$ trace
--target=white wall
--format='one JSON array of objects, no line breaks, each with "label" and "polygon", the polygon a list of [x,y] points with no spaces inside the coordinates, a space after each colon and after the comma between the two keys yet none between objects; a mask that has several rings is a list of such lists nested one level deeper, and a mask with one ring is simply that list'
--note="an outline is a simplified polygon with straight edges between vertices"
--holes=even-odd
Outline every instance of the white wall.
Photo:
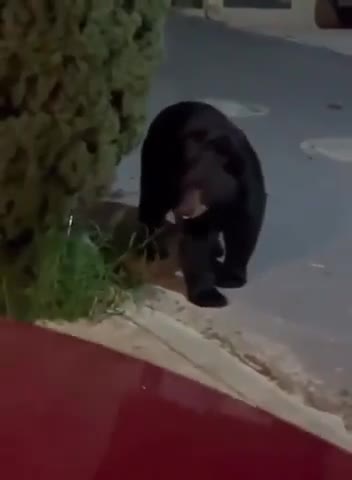
[{"label": "white wall", "polygon": [[[243,8],[239,7],[229,8],[224,7],[224,0],[204,0],[204,7],[210,17],[222,17],[223,20],[228,21],[235,26],[248,27],[266,27],[272,25],[285,27],[316,28],[315,13],[317,0],[292,0],[292,5],[291,9],[249,8]],[[328,0],[319,0],[320,3],[324,2],[328,3]]]}]

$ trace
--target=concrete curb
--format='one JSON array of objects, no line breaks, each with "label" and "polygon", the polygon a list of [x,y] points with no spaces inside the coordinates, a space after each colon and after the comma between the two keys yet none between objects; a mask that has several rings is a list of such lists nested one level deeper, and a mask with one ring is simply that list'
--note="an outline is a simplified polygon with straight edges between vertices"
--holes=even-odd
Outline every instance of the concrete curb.
[{"label": "concrete curb", "polygon": [[66,322],[37,322],[40,326],[87,341],[98,344],[110,349],[151,363],[185,377],[198,381],[203,384],[227,394],[235,396],[231,390],[204,372],[201,371],[185,358],[167,345],[152,333],[127,318],[119,316],[120,317],[110,317],[99,323],[95,323],[83,319],[77,322],[72,323]]},{"label": "concrete curb", "polygon": [[205,0],[203,8],[179,7],[174,9],[175,11],[192,16],[205,17],[211,20],[215,20],[234,23],[237,25],[248,26],[275,26],[308,27],[311,29],[318,29],[315,17],[316,11],[315,0],[294,0],[293,8],[289,9],[271,8],[266,9],[250,7],[251,8],[241,7],[225,7],[222,0]]},{"label": "concrete curb", "polygon": [[216,343],[206,339],[192,329],[177,322],[171,317],[151,309],[143,308],[134,318],[134,322],[156,336],[164,343],[187,359],[200,370],[210,376],[230,390],[233,396],[241,398],[251,405],[262,409],[282,419],[331,442],[347,450],[352,452],[352,436],[347,433],[341,420],[338,416],[318,411],[302,404],[300,399],[288,395],[271,382],[222,349]]}]

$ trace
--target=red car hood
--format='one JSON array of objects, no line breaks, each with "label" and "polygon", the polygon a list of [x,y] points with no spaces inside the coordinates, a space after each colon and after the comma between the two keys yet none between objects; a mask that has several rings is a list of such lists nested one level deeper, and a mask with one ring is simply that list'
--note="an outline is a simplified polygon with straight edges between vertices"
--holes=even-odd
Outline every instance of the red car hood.
[{"label": "red car hood", "polygon": [[29,325],[0,322],[0,478],[8,480],[202,480],[268,479],[273,480],[352,480],[352,456],[341,450],[272,416],[203,386],[141,361],[122,355],[99,346]]}]

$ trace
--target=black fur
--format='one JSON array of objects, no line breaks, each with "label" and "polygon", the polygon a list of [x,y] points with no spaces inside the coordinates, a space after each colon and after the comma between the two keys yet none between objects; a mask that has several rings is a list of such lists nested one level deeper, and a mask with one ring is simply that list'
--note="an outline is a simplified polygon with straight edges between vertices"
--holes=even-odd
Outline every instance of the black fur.
[{"label": "black fur", "polygon": [[[182,236],[179,246],[180,263],[184,276],[189,300],[199,306],[218,307],[226,305],[228,301],[215,287],[240,288],[247,282],[247,265],[255,248],[262,225],[266,204],[265,184],[259,159],[244,133],[217,109],[205,103],[193,101],[188,101],[171,105],[160,112],[151,124],[142,148],[139,220],[148,230],[150,236],[163,227],[167,213],[176,209],[188,189],[195,188],[201,190],[203,202],[209,209],[199,217],[180,220]],[[166,245],[157,242],[156,251],[151,243],[146,252],[151,261],[157,253],[162,259],[168,255]],[[218,259],[223,253],[219,240],[219,232],[223,233],[225,248],[225,258],[222,263]]]}]

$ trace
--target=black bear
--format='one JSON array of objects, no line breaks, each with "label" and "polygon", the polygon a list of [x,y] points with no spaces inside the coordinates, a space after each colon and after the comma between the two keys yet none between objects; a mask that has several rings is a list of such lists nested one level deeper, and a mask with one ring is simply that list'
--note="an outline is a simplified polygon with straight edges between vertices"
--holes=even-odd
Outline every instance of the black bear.
[{"label": "black bear", "polygon": [[[141,158],[140,200],[138,213],[140,222],[151,236],[162,229],[168,212],[173,211],[182,234],[179,244],[180,263],[186,285],[188,298],[193,303],[202,307],[221,307],[227,305],[227,299],[215,288],[240,288],[247,282],[247,265],[256,245],[263,221],[266,204],[265,183],[259,159],[244,133],[221,112],[207,103],[195,101],[184,101],[169,106],[162,110],[151,123],[142,147]],[[161,240],[147,244],[147,258],[152,261],[157,253],[163,259],[168,255],[166,246]],[[222,263],[219,259],[224,253],[219,238],[222,232],[225,248],[225,257]]]}]

